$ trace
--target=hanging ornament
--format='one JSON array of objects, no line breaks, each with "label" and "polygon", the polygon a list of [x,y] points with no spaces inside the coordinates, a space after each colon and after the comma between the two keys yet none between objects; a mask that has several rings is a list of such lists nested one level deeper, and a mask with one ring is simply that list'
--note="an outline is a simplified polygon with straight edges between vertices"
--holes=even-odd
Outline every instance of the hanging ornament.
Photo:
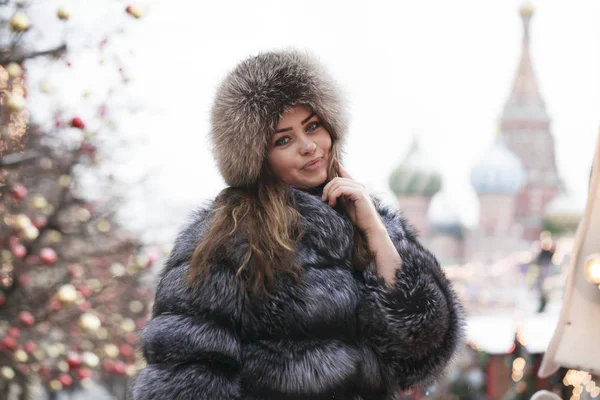
[{"label": "hanging ornament", "polygon": [[15,77],[19,77],[23,75],[23,70],[20,65],[14,62],[10,62],[5,68],[10,77],[15,78]]},{"label": "hanging ornament", "polygon": [[31,341],[27,341],[23,346],[25,351],[30,354],[34,354],[35,353],[37,349],[37,345],[35,342]]},{"label": "hanging ornament", "polygon": [[95,314],[89,313],[85,313],[80,316],[79,323],[79,325],[82,329],[90,331],[94,331],[98,330],[101,326],[101,322],[99,318]]},{"label": "hanging ornament", "polygon": [[39,235],[39,229],[32,225],[30,225],[23,230],[21,236],[24,240],[31,241],[36,240]]},{"label": "hanging ornament", "polygon": [[70,14],[67,9],[63,7],[59,7],[57,11],[57,17],[61,20],[68,20],[70,16]]},{"label": "hanging ornament", "polygon": [[52,88],[48,81],[45,80],[40,83],[40,90],[44,93],[50,93],[52,92]]},{"label": "hanging ornament", "polygon": [[110,358],[114,358],[118,357],[119,353],[119,348],[115,345],[111,343],[104,345],[103,350],[105,355]]},{"label": "hanging ornament", "polygon": [[121,329],[125,332],[133,332],[136,328],[135,322],[131,319],[127,318],[121,322]]},{"label": "hanging ornament", "polygon": [[70,125],[75,128],[81,129],[85,128],[85,124],[81,118],[79,117],[75,117],[71,120]]},{"label": "hanging ornament", "polygon": [[49,382],[49,387],[52,391],[57,392],[62,390],[63,388],[63,387],[62,383],[58,380],[54,379]]},{"label": "hanging ornament", "polygon": [[46,247],[46,248],[41,249],[39,255],[42,262],[47,265],[51,265],[55,263],[56,262],[58,258],[56,252],[51,248]]},{"label": "hanging ornament", "polygon": [[61,286],[59,290],[58,291],[58,299],[63,303],[68,304],[72,304],[77,298],[77,293],[78,293],[76,289],[73,285],[69,284],[64,284],[66,285]]},{"label": "hanging ornament", "polygon": [[10,336],[16,338],[18,338],[20,335],[20,329],[16,327],[10,327],[8,330],[9,337]]},{"label": "hanging ornament", "polygon": [[14,360],[19,363],[23,363],[27,362],[28,358],[29,358],[27,353],[23,350],[18,349],[14,354]]},{"label": "hanging ornament", "polygon": [[82,380],[87,379],[92,377],[92,372],[90,369],[86,368],[82,368],[77,371],[77,375],[80,380]]},{"label": "hanging ornament", "polygon": [[22,32],[26,30],[30,27],[30,21],[28,17],[25,13],[19,11],[14,14],[10,20],[9,25],[10,29],[15,32]]},{"label": "hanging ornament", "polygon": [[10,194],[12,198],[16,201],[20,201],[26,197],[27,195],[27,190],[25,186],[17,183],[18,184],[13,184],[10,188]]},{"label": "hanging ornament", "polygon": [[5,105],[9,111],[16,112],[23,110],[26,106],[26,101],[24,97],[20,95],[16,94],[11,94],[7,96],[7,97]]},{"label": "hanging ornament", "polygon": [[110,268],[111,275],[114,277],[120,277],[124,276],[126,272],[126,268],[120,263],[113,263]]},{"label": "hanging ornament", "polygon": [[71,178],[67,175],[61,175],[59,179],[59,184],[61,188],[68,188],[71,184]]},{"label": "hanging ornament", "polygon": [[20,322],[24,325],[29,326],[33,325],[35,323],[35,319],[33,315],[29,312],[25,311],[23,311],[18,314],[18,318]]},{"label": "hanging ornament", "polygon": [[97,225],[97,230],[101,233],[106,233],[110,231],[111,229],[111,225],[109,221],[105,219],[101,220],[100,220]]},{"label": "hanging ornament", "polygon": [[48,201],[41,195],[36,195],[31,199],[31,203],[33,207],[39,210],[43,209],[48,205]]},{"label": "hanging ornament", "polygon": [[127,13],[137,19],[138,19],[142,16],[142,12],[141,11],[138,7],[133,6],[129,5],[131,6],[127,6],[125,10],[126,10]]},{"label": "hanging ornament", "polygon": [[90,368],[96,368],[99,364],[100,360],[98,356],[94,353],[89,351],[85,351],[82,355],[82,360],[85,365]]},{"label": "hanging ornament", "polygon": [[8,366],[4,366],[0,368],[0,373],[4,379],[5,378],[7,380],[11,380],[15,377],[15,373],[13,369],[10,367]]}]

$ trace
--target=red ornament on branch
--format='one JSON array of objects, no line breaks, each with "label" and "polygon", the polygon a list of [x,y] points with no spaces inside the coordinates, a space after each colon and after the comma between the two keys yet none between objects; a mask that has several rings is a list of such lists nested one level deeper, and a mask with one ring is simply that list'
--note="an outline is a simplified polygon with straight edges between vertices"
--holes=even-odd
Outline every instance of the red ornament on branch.
[{"label": "red ornament on branch", "polygon": [[56,262],[58,257],[57,256],[56,252],[51,248],[44,248],[40,250],[40,254],[39,255],[42,262],[47,265],[51,265],[55,263]]},{"label": "red ornament on branch", "polygon": [[15,184],[11,186],[10,191],[11,197],[16,201],[20,201],[27,196],[27,191],[26,187],[21,184]]},{"label": "red ornament on branch", "polygon": [[85,128],[85,124],[81,118],[79,117],[74,117],[71,121],[71,126],[75,128],[81,129]]},{"label": "red ornament on branch", "polygon": [[18,314],[18,318],[20,322],[24,325],[29,326],[33,325],[35,323],[35,319],[33,315],[29,312],[25,311],[23,311]]}]

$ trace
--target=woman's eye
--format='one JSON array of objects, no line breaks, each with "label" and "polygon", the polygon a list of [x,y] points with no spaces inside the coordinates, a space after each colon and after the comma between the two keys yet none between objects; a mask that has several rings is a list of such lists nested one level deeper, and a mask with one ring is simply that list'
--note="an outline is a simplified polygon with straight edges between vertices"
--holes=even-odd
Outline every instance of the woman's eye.
[{"label": "woman's eye", "polygon": [[282,146],[288,143],[290,138],[287,136],[286,136],[279,138],[275,143],[274,142],[275,146]]},{"label": "woman's eye", "polygon": [[313,131],[317,129],[320,125],[321,124],[317,121],[312,121],[314,122],[309,123],[306,128],[307,131]]}]

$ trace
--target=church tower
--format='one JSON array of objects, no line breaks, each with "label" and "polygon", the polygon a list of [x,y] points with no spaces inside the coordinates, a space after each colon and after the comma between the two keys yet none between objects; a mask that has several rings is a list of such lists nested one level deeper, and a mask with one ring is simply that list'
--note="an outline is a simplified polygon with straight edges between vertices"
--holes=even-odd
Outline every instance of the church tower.
[{"label": "church tower", "polygon": [[544,213],[547,205],[559,192],[560,184],[556,164],[554,139],[550,131],[550,119],[538,87],[532,64],[530,49],[530,22],[534,12],[531,2],[527,1],[519,8],[523,24],[522,54],[511,92],[505,104],[501,120],[501,131],[506,145],[522,162],[526,175],[526,183],[517,198],[516,211],[516,222],[522,226],[525,240],[536,240],[543,228]]}]

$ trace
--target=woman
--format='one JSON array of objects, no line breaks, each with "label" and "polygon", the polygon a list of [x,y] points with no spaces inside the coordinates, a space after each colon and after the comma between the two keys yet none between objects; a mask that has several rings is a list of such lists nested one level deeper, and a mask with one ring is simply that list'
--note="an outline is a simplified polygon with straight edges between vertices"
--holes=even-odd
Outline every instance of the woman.
[{"label": "woman", "polygon": [[139,375],[133,387],[133,399],[190,399],[299,400],[312,399],[375,400],[392,399],[397,391],[430,383],[440,377],[462,341],[462,309],[435,258],[419,244],[413,231],[399,214],[371,199],[364,187],[353,179],[339,163],[341,146],[347,126],[336,86],[313,58],[293,50],[260,54],[241,63],[226,78],[218,90],[212,113],[212,139],[218,167],[228,185],[210,205],[193,214],[190,224],[179,235],[158,284],[152,319],[142,333],[142,349],[148,365]]}]

